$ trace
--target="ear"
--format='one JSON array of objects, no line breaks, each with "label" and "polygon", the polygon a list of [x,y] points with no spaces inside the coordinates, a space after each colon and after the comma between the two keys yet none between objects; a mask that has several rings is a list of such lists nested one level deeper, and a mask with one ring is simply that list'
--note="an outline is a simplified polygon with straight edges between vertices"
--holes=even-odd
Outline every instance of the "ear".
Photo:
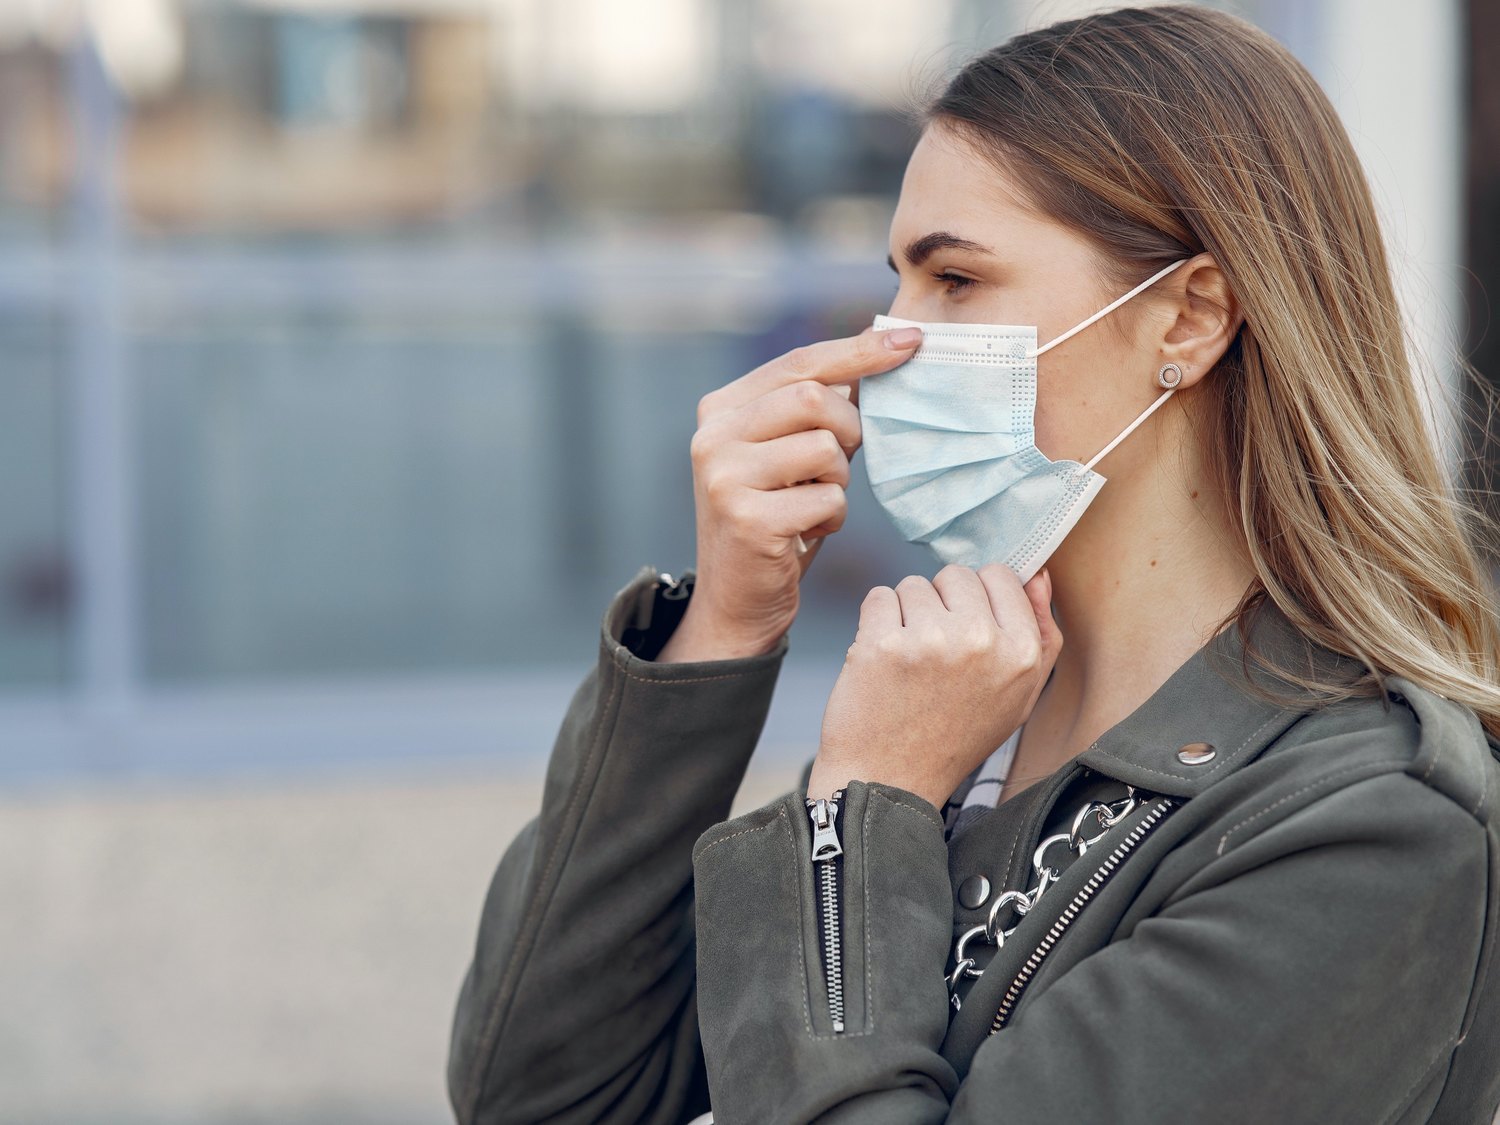
[{"label": "ear", "polygon": [[1243,321],[1243,314],[1223,272],[1212,255],[1204,251],[1164,279],[1161,297],[1167,306],[1166,329],[1158,344],[1160,363],[1174,362],[1182,371],[1181,388],[1193,386],[1211,371],[1233,341]]}]

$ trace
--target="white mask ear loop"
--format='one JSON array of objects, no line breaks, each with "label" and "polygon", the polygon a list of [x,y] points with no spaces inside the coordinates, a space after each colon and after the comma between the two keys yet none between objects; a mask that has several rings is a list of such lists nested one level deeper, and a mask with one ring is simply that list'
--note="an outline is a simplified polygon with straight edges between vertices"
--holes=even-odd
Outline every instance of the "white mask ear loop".
[{"label": "white mask ear loop", "polygon": [[[1036,357],[1088,327],[1189,260],[1181,259],[1165,267],[1086,319],[1042,346],[1025,353],[1027,358]],[[1126,438],[1172,395],[1176,387],[1164,391],[1157,399],[1097,454],[1084,465],[1089,470]]]},{"label": "white mask ear loop", "polygon": [[1116,437],[1084,465],[1086,469],[1092,470],[1094,466],[1127,437],[1140,425],[1174,393],[1176,387],[1165,391]]},{"label": "white mask ear loop", "polygon": [[1183,264],[1190,259],[1181,259],[1159,271],[1129,291],[1072,328],[1058,336],[1044,345],[1025,353],[1025,358],[1034,358],[1076,334],[1108,314],[1145,289]]}]

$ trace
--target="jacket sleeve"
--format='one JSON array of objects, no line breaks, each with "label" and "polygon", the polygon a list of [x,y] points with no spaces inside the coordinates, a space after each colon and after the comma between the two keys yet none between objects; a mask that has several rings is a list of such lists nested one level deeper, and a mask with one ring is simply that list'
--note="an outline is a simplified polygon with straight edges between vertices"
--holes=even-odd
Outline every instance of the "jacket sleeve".
[{"label": "jacket sleeve", "polygon": [[788,638],[767,654],[721,661],[663,664],[652,662],[686,605],[661,599],[652,567],[645,567],[616,595],[604,615],[597,661],[575,692],[551,751],[540,812],[512,841],[499,864],[483,906],[475,952],[458,997],[448,1064],[449,1093],[458,1122],[680,1122],[708,1109],[694,994],[692,843],[705,828],[727,816],[766,717]]},{"label": "jacket sleeve", "polygon": [[[813,830],[802,793],[794,792],[704,832],[693,849],[697,902],[699,1011],[715,1124],[828,1121],[912,1125],[945,1120],[959,1078],[937,1052],[947,1026],[948,999],[943,975],[953,914],[942,820],[931,804],[900,788],[854,780],[848,785],[835,822],[841,848],[831,907],[812,859]],[[828,918],[840,935],[837,956],[825,951]],[[842,1031],[835,1030],[836,994],[842,993]]]},{"label": "jacket sleeve", "polygon": [[1393,1120],[1445,1073],[1475,976],[1486,911],[1487,843],[1484,829],[1467,810],[1410,776],[1392,773],[1356,782],[1281,817],[1264,817],[1235,834],[1245,838],[1176,882],[1174,891],[1123,920],[1119,936],[1028,995],[1007,1027],[984,1042],[961,1077],[940,1054],[947,1022],[946,967],[953,912],[941,825],[929,805],[901,789],[857,781],[848,785],[842,831],[845,1032],[830,1030],[815,927],[818,922],[803,799],[796,793],[707,831],[695,846],[701,1031],[717,1125],[762,1121],[864,1123],[1102,1121],[1136,1123],[1197,1120],[1304,1123]]}]

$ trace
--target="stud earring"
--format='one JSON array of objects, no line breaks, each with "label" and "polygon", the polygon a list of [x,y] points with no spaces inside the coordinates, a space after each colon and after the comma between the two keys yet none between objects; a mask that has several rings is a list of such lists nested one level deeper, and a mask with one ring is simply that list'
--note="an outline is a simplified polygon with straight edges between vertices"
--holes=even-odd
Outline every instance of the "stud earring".
[{"label": "stud earring", "polygon": [[[1163,365],[1157,374],[1157,381],[1160,386],[1166,389],[1174,389],[1179,385],[1184,374],[1179,366],[1170,362]],[[1168,374],[1169,370],[1173,373],[1169,378]]]}]

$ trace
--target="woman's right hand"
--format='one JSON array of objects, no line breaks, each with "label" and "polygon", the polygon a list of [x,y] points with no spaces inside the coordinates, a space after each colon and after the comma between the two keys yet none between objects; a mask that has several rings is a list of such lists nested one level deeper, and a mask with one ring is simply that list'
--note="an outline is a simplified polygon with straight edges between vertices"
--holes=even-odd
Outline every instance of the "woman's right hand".
[{"label": "woman's right hand", "polygon": [[[698,404],[698,426],[691,443],[697,530],[696,580],[686,613],[656,660],[666,662],[724,659],[768,652],[791,625],[799,605],[799,583],[825,538],[843,526],[851,459],[862,441],[856,382],[863,376],[889,370],[909,358],[920,342],[920,329],[899,328],[809,344],[794,349],[704,396]],[[801,554],[795,545],[799,533],[809,548]]]}]

